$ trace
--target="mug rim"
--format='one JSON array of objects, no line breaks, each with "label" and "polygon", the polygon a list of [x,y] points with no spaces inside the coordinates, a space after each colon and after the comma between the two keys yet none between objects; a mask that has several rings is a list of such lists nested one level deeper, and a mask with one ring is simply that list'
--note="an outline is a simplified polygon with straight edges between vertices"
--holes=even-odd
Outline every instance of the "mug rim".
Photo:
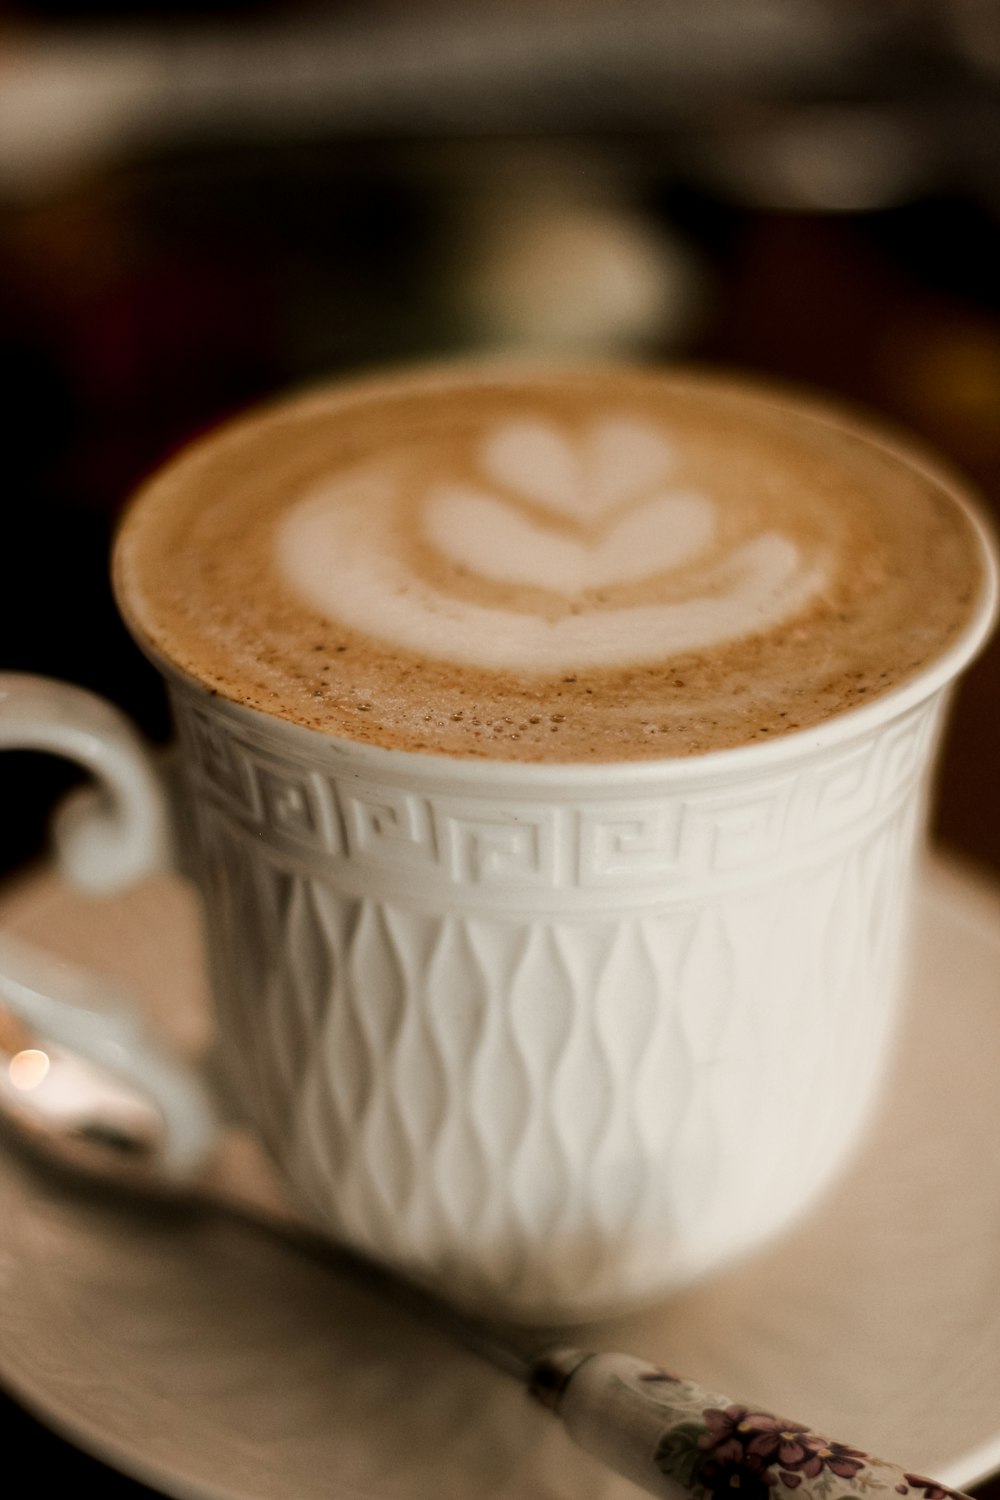
[{"label": "mug rim", "polygon": [[666,781],[678,783],[773,770],[863,737],[949,687],[983,646],[998,617],[998,569],[990,551],[984,594],[969,625],[944,653],[920,672],[865,704],[848,707],[813,726],[787,731],[777,737],[689,755],[578,761],[519,761],[387,747],[314,728],[226,697],[165,657],[147,640],[134,636],[140,648],[166,680],[202,697],[218,716],[240,724],[264,739],[299,745],[313,756],[327,752],[344,768],[426,780],[445,777],[457,783],[506,788],[529,787],[552,790],[569,786],[592,787],[614,781],[642,786]]}]

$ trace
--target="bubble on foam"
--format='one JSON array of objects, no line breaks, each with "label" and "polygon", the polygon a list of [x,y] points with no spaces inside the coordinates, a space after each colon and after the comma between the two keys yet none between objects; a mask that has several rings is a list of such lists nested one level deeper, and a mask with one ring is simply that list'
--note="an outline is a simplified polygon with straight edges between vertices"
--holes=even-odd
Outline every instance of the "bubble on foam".
[{"label": "bubble on foam", "polygon": [[[453,663],[503,671],[547,673],[578,667],[625,667],[658,661],[677,653],[718,647],[772,627],[803,609],[824,587],[827,571],[823,557],[804,558],[795,540],[773,529],[714,549],[718,522],[714,501],[704,496],[662,489],[671,460],[671,446],[649,425],[620,418],[599,422],[574,443],[548,423],[518,421],[494,430],[480,446],[480,469],[509,492],[440,482],[407,503],[419,506],[422,539],[445,562],[460,566],[463,589],[453,591],[417,568],[412,543],[398,523],[405,476],[375,464],[316,487],[290,508],[278,529],[279,564],[295,591],[317,611],[397,648]],[[529,586],[572,602],[571,607],[542,614],[496,586]],[[593,591],[647,584],[642,601],[596,604]],[[468,585],[477,579],[485,583],[483,600],[470,599]]]}]

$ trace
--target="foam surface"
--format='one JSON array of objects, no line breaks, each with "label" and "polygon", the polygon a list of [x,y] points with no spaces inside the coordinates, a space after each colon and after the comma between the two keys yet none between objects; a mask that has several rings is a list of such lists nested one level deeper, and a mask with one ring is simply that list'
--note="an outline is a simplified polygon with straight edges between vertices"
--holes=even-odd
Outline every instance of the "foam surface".
[{"label": "foam surface", "polygon": [[808,725],[895,684],[939,653],[967,621],[983,577],[969,520],[930,477],[833,413],[746,386],[697,377],[613,370],[516,377],[468,370],[338,388],[266,410],[199,444],[153,480],[130,513],[117,550],[116,576],[123,607],[142,635],[179,667],[231,697],[316,728],[389,745],[520,759],[626,758],[698,752]]}]

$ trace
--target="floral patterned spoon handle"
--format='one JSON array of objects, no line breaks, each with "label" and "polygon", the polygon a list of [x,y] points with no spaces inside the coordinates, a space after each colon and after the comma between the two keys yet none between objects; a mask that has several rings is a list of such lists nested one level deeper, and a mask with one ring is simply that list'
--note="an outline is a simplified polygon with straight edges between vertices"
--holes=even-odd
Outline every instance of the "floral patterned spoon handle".
[{"label": "floral patterned spoon handle", "polygon": [[560,1346],[536,1358],[530,1372],[530,1391],[557,1414],[576,1443],[652,1494],[675,1500],[684,1495],[704,1500],[780,1500],[786,1489],[797,1500],[877,1500],[894,1500],[897,1494],[917,1500],[948,1500],[960,1493],[841,1443],[824,1438],[803,1425],[705,1391],[695,1383],[620,1352],[592,1354]]}]

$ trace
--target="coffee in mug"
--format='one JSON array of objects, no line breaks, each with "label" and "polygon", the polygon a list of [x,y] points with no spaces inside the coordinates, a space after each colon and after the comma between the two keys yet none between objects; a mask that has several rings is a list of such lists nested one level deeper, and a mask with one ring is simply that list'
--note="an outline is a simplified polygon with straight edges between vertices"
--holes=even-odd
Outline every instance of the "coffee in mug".
[{"label": "coffee in mug", "polygon": [[984,582],[978,534],[936,479],[836,411],[743,383],[690,374],[605,370],[549,374],[446,373],[329,390],[255,415],[192,449],[147,488],[124,528],[116,557],[119,593],[128,616],[160,654],[231,700],[327,734],[410,751],[524,762],[629,760],[700,754],[806,729],[891,690],[945,650],[968,622]]}]

